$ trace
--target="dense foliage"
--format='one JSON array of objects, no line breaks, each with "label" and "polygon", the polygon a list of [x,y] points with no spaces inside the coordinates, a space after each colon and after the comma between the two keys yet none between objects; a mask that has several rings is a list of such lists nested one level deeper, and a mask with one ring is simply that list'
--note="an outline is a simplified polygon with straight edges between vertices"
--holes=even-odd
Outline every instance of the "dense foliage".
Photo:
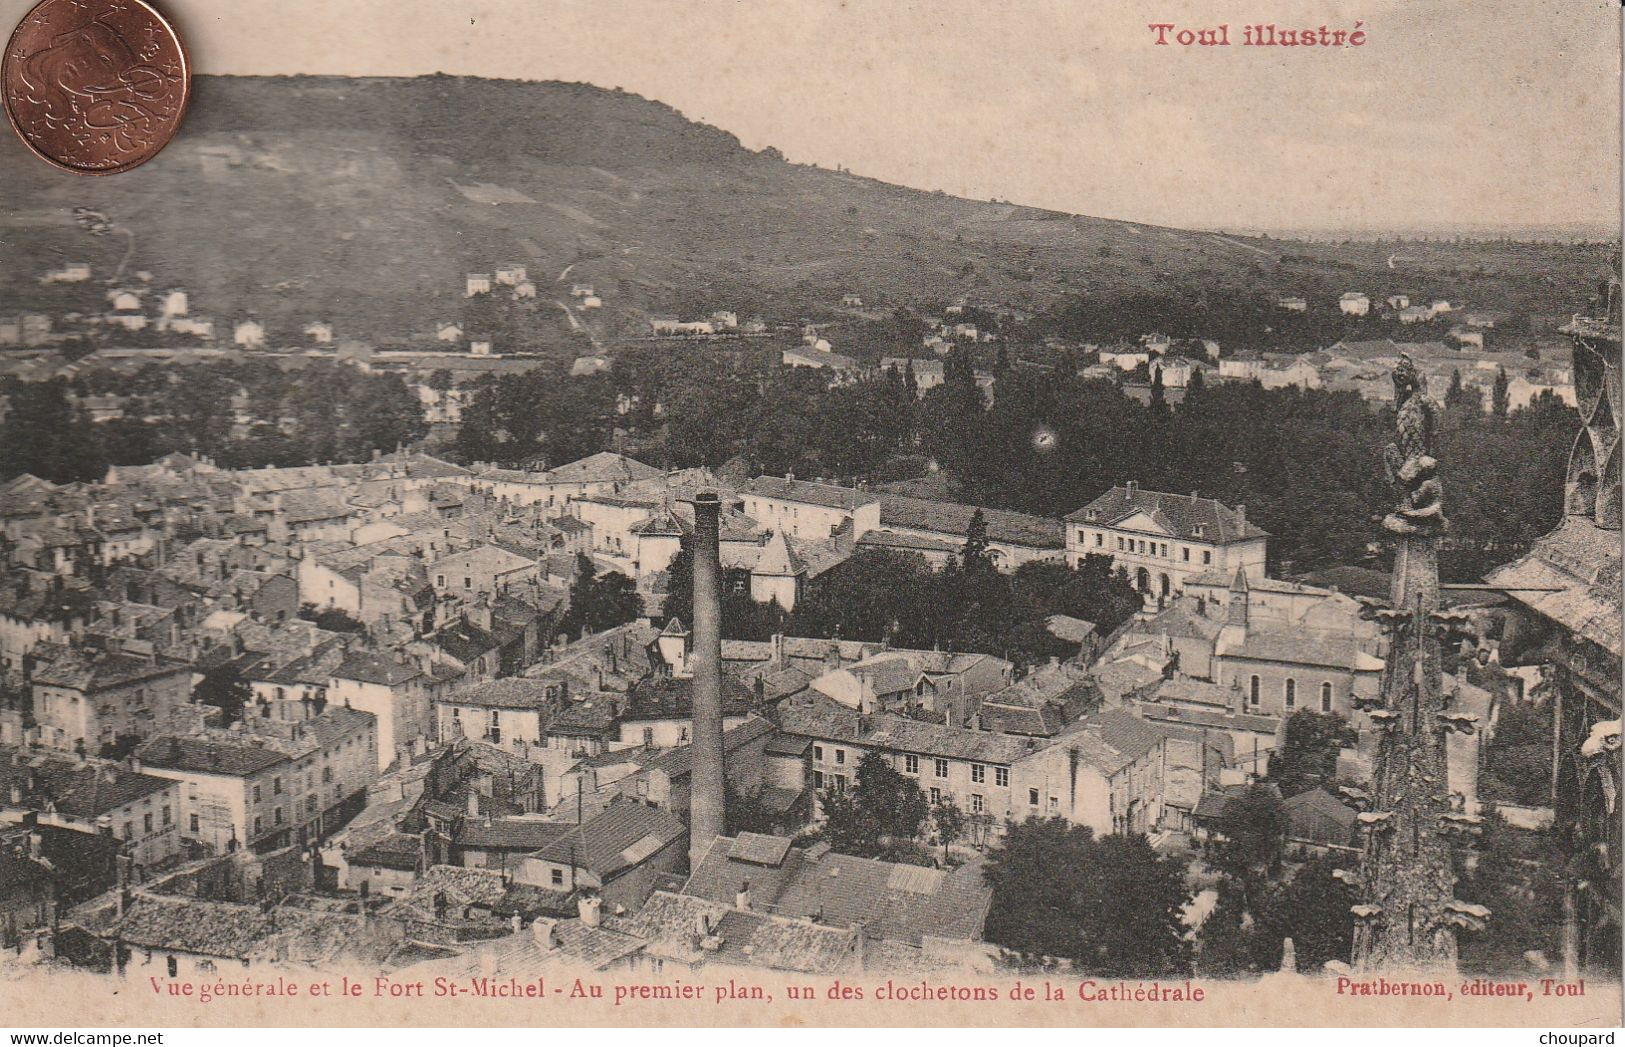
[{"label": "dense foliage", "polygon": [[1011,826],[1003,841],[992,849],[983,873],[994,893],[984,932],[989,941],[1025,955],[1070,958],[1085,972],[1116,977],[1172,976],[1189,972],[1190,950],[1182,922],[1182,912],[1189,899],[1182,862],[1158,855],[1143,835],[1112,835],[1097,839],[1089,828],[1072,825],[1060,818],[1032,819]]},{"label": "dense foliage", "polygon": [[918,835],[929,812],[929,805],[923,792],[913,780],[898,771],[882,756],[874,752],[866,752],[859,763],[854,786],[847,790],[829,790],[821,795],[826,821],[821,830],[822,837],[839,853],[878,858],[891,856],[900,846],[904,848]]},{"label": "dense foliage", "polygon": [[1076,654],[1076,647],[1048,633],[1044,620],[1056,613],[1093,621],[1102,633],[1111,631],[1134,614],[1142,602],[1126,580],[1112,569],[1108,558],[1091,556],[1076,570],[1058,563],[1031,562],[1008,574],[958,562],[934,572],[918,557],[878,550],[865,550],[811,582],[785,627],[792,635],[830,636],[871,641],[886,640],[899,647],[990,653],[1027,665]]},{"label": "dense foliage", "polygon": [[[372,452],[415,443],[428,432],[418,400],[401,376],[369,373],[324,361],[287,372],[267,360],[166,367],[149,364],[129,375],[94,370],[72,379],[30,383],[8,380],[0,387],[9,407],[0,429],[0,478],[27,472],[55,482],[100,480],[108,465],[146,464],[173,450],[212,457],[223,467],[280,466],[366,460]],[[84,399],[111,393],[121,397],[122,417],[92,423]]]},{"label": "dense foliage", "polygon": [[643,613],[642,599],[632,579],[614,570],[598,571],[590,557],[578,553],[575,577],[570,588],[568,610],[562,624],[563,631],[572,636],[585,633],[597,633],[634,620]]},{"label": "dense foliage", "polygon": [[1343,717],[1335,713],[1322,713],[1307,709],[1300,709],[1287,719],[1283,744],[1270,758],[1269,776],[1277,784],[1281,796],[1290,798],[1330,781],[1336,777],[1338,756],[1343,746],[1354,744],[1356,732]]}]

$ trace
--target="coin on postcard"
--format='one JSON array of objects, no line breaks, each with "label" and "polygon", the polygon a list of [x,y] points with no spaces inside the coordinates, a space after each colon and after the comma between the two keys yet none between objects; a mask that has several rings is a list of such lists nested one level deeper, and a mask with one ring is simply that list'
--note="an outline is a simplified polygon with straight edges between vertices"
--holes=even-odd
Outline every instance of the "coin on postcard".
[{"label": "coin on postcard", "polygon": [[173,138],[185,113],[190,89],[190,72],[184,46],[173,26],[145,0],[43,0],[26,15],[13,33],[0,60],[0,88],[8,121],[27,147],[50,164],[72,173],[94,175],[125,172],[152,158]]}]

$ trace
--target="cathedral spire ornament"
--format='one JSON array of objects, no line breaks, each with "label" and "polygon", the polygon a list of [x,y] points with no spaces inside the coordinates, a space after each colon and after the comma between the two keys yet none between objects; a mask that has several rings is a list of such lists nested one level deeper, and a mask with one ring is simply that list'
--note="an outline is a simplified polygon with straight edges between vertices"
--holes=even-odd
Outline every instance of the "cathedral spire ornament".
[{"label": "cathedral spire ornament", "polygon": [[1451,839],[1480,833],[1482,819],[1460,809],[1451,797],[1446,750],[1449,733],[1474,731],[1476,718],[1448,709],[1442,679],[1442,646],[1457,639],[1465,624],[1463,617],[1441,610],[1437,544],[1447,525],[1435,451],[1439,408],[1427,395],[1413,361],[1403,355],[1394,372],[1397,440],[1384,449],[1384,468],[1397,500],[1382,526],[1396,541],[1389,607],[1369,612],[1387,637],[1388,650],[1379,694],[1367,716],[1379,736],[1369,810],[1358,815],[1363,837],[1359,904],[1355,905],[1354,967],[1360,970],[1452,970],[1456,963],[1456,930],[1483,926],[1489,911],[1455,899]]}]

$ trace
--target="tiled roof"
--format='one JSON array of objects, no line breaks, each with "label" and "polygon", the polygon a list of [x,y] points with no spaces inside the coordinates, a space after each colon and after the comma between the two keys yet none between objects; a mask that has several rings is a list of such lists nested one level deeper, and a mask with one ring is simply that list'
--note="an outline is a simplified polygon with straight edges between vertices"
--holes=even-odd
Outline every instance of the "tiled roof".
[{"label": "tiled roof", "polygon": [[32,678],[33,684],[66,688],[81,691],[95,691],[129,684],[142,680],[190,672],[190,665],[165,659],[152,659],[120,652],[102,652],[76,649],[36,671]]},{"label": "tiled roof", "polygon": [[[711,959],[732,964],[815,974],[834,974],[859,968],[859,940],[854,930],[736,909],[697,897],[656,891],[635,916],[613,921],[615,929],[647,942],[645,952],[652,956],[675,959],[688,964],[699,964]],[[714,933],[698,943],[695,939],[696,919],[703,916],[709,921]]]},{"label": "tiled roof", "polygon": [[881,497],[874,493],[831,484],[763,475],[753,479],[743,486],[742,493],[774,499],[848,510],[879,501]]},{"label": "tiled roof", "polygon": [[568,824],[529,818],[503,818],[493,820],[488,824],[482,821],[467,821],[459,829],[454,840],[455,845],[461,848],[536,851],[574,828]]},{"label": "tiled roof", "polygon": [[1344,636],[1314,633],[1300,628],[1250,630],[1240,643],[1217,652],[1225,658],[1288,663],[1364,671],[1380,671],[1383,666],[1382,660],[1361,650],[1358,641]]},{"label": "tiled roof", "polygon": [[182,735],[160,735],[144,743],[135,753],[145,765],[159,769],[241,777],[255,774],[287,761],[287,757],[279,751],[247,744],[234,744]]},{"label": "tiled roof", "polygon": [[892,714],[877,714],[863,718],[857,711],[821,696],[807,700],[791,699],[780,711],[781,729],[787,733],[821,740],[845,741],[871,748],[995,764],[1010,764],[1032,752],[1029,739],[918,721]]},{"label": "tiled roof", "polygon": [[564,483],[622,482],[656,478],[663,475],[661,471],[631,458],[611,452],[600,452],[585,458],[548,470],[543,482]]},{"label": "tiled roof", "polygon": [[[33,756],[19,749],[0,748],[0,786],[7,788],[14,784],[23,789],[25,806],[51,804],[58,811],[77,818],[94,818],[136,800],[175,787],[172,780],[135,772],[116,763],[94,763],[78,767],[74,761],[46,756]],[[31,776],[36,785],[31,794],[26,787]]]},{"label": "tiled roof", "polygon": [[[1229,542],[1268,537],[1268,533],[1241,519],[1235,510],[1213,499],[1189,495],[1168,494],[1119,485],[1064,518],[1070,522],[1090,522],[1105,526],[1111,526],[1139,512],[1151,514],[1176,538],[1221,544]],[[1203,527],[1203,536],[1197,536],[1197,526]]]},{"label": "tiled roof", "polygon": [[[881,496],[881,526],[923,530],[960,539],[966,535],[971,521],[979,507],[886,493]],[[1045,549],[1062,549],[1065,544],[1063,524],[1057,519],[996,509],[981,508],[989,541]]]},{"label": "tiled roof", "polygon": [[1346,846],[1354,843],[1356,812],[1342,803],[1323,788],[1317,787],[1286,800],[1283,805],[1288,818],[1288,839],[1313,843]]},{"label": "tiled roof", "polygon": [[956,554],[963,548],[963,542],[956,542],[935,538],[895,533],[883,530],[867,530],[858,541],[859,547],[871,547],[927,553]]},{"label": "tiled roof", "polygon": [[391,833],[345,856],[348,865],[395,869],[399,871],[415,871],[422,852],[422,842],[417,836],[400,833]]},{"label": "tiled roof", "polygon": [[349,652],[333,671],[334,678],[390,686],[402,684],[421,675],[416,667],[401,662],[389,656],[367,652]]},{"label": "tiled roof", "polygon": [[748,882],[751,909],[786,917],[815,918],[822,923],[851,928],[865,925],[874,937],[918,945],[924,936],[964,940],[979,940],[992,895],[977,866],[965,866],[953,872],[826,852],[815,858],[815,852],[794,846],[785,838],[743,833],[740,838],[718,837],[683,887],[683,894],[730,906]]},{"label": "tiled roof", "polygon": [[687,827],[666,811],[628,800],[611,804],[604,812],[539,849],[535,856],[543,860],[587,869],[602,880],[607,880],[627,869],[641,863],[687,834]]},{"label": "tiled roof", "polygon": [[552,928],[552,949],[539,942],[533,929],[528,928],[517,934],[477,946],[458,961],[450,963],[433,963],[435,974],[527,978],[551,964],[595,970],[603,970],[641,950],[644,941],[629,935],[602,927],[589,927],[577,919],[559,920]]},{"label": "tiled roof", "polygon": [[[622,711],[622,719],[626,721],[659,720],[691,717],[695,680],[690,677],[670,677],[656,674],[638,682],[629,692],[627,705]],[[742,716],[753,710],[755,698],[752,691],[732,675],[724,674],[722,678],[722,710],[724,716]]]},{"label": "tiled roof", "polygon": [[[657,769],[674,779],[686,776],[692,770],[693,754],[692,744],[646,752],[638,762],[643,766],[652,769]],[[775,728],[771,721],[759,716],[752,716],[743,722],[725,731],[723,735],[723,750],[725,754],[734,752],[745,745],[774,733]]]},{"label": "tiled roof", "polygon": [[[1508,595],[1573,633],[1606,649],[1617,659],[1621,653],[1622,619],[1619,600],[1621,577],[1620,531],[1601,528],[1585,517],[1569,516],[1554,530],[1536,541],[1533,550],[1521,559],[1492,572],[1486,578],[1492,584],[1522,588]],[[1553,592],[1529,591],[1542,588],[1557,589]]]},{"label": "tiled roof", "polygon": [[459,661],[466,664],[474,661],[500,646],[500,642],[493,634],[465,619],[452,622],[442,627],[433,634],[432,641],[437,647]]}]

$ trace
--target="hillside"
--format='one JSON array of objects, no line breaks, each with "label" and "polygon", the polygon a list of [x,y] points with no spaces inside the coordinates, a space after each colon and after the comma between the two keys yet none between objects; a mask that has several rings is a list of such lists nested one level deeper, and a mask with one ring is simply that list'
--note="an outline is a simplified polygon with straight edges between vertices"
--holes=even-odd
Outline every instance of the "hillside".
[{"label": "hillside", "polygon": [[629,94],[583,85],[432,76],[408,79],[200,77],[183,132],[158,159],[129,174],[103,179],[67,178],[12,147],[0,152],[0,181],[26,210],[0,204],[0,311],[74,303],[84,289],[41,288],[38,274],[66,260],[87,260],[110,274],[126,251],[125,237],[92,238],[73,225],[72,207],[100,210],[134,235],[129,271],[150,270],[155,285],[188,288],[194,311],[226,320],[253,314],[290,337],[309,320],[330,320],[340,336],[390,342],[420,336],[437,320],[464,317],[463,274],[523,263],[540,290],[522,325],[544,340],[568,333],[561,305],[570,281],[593,283],[606,302],[590,323],[599,337],[643,332],[647,313],[733,307],[741,312],[791,318],[828,309],[845,293],[860,293],[867,303],[932,305],[962,294],[1040,308],[1067,292],[1149,288],[1170,283],[1299,290],[1340,289],[1383,266],[1384,249],[1362,244],[1300,252],[1282,266],[1280,243],[1083,217],[910,190],[745,150],[729,133],[689,121],[670,107]]}]

